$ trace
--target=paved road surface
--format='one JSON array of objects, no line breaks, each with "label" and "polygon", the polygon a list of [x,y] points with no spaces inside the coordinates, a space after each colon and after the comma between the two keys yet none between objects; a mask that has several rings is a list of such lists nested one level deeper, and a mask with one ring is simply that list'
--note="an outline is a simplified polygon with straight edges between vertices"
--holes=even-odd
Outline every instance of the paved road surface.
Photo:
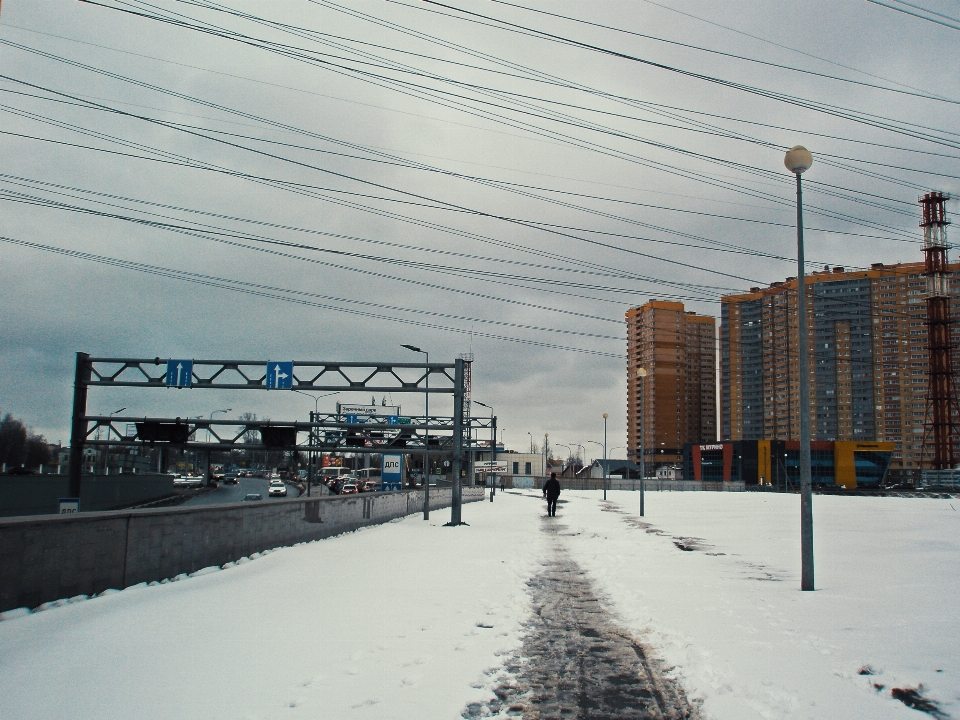
[{"label": "paved road surface", "polygon": [[[221,484],[219,488],[199,495],[183,503],[180,507],[187,506],[211,505],[243,501],[244,496],[248,493],[260,493],[266,502],[270,500],[268,494],[269,480],[262,478],[239,478],[238,485],[231,485]],[[287,487],[288,493],[287,497],[298,497],[300,493],[297,488],[288,484]]]}]

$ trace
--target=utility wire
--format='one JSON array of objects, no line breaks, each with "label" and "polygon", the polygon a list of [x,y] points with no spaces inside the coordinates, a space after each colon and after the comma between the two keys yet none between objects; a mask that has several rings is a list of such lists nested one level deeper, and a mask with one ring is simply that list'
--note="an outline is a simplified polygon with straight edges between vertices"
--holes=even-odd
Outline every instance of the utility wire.
[{"label": "utility wire", "polygon": [[229,279],[178,270],[159,266],[140,263],[0,236],[0,242],[79,259],[210,287],[334,311],[375,318],[392,322],[463,334],[470,334],[491,339],[624,360],[624,355],[586,348],[581,348],[559,345],[517,337],[506,336],[441,325],[322,303],[309,299],[311,294]]}]

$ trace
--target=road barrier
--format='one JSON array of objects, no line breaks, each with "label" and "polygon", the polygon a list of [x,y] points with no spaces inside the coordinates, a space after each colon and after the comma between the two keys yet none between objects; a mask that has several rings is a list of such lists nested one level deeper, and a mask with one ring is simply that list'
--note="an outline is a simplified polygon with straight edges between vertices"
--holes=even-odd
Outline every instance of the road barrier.
[{"label": "road barrier", "polygon": [[[213,506],[164,508],[0,519],[0,612],[22,607],[35,608],[43,603],[166,579],[212,566],[219,566],[256,552],[321,539],[422,511],[423,490],[324,497],[304,497]],[[438,488],[430,490],[431,510],[451,506],[451,489]],[[483,487],[463,487],[463,503],[484,499]]]}]

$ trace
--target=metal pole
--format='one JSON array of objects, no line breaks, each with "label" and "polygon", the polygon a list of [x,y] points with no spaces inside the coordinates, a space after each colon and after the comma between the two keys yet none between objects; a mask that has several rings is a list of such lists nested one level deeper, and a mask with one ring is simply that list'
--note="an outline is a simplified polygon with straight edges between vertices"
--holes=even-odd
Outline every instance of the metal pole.
[{"label": "metal pole", "polygon": [[89,353],[77,352],[76,361],[70,455],[69,466],[69,497],[80,498],[84,443],[86,433],[86,422],[84,418],[86,412],[87,384],[91,377],[91,366],[89,360]]},{"label": "metal pole", "polygon": [[426,453],[424,457],[425,461],[424,486],[424,496],[423,519],[429,521],[429,495],[430,473],[430,456],[429,451],[430,447],[429,430],[429,377],[430,373],[429,364],[429,352],[425,351],[426,361],[426,367],[425,420],[427,426],[425,429]]},{"label": "metal pole", "polygon": [[[493,414],[492,409],[490,407],[491,415],[491,436],[492,440],[491,449],[491,461],[495,463],[496,457],[496,434],[497,432],[496,419]],[[493,470],[493,464],[490,468],[491,488],[492,494],[495,494],[496,479]]]},{"label": "metal pole", "polygon": [[800,474],[801,516],[801,590],[806,591],[814,591],[814,567],[811,470],[809,412],[809,380],[806,302],[802,208],[802,193],[801,172],[796,172],[797,201],[798,290],[798,332],[800,376],[799,388],[800,416]]},{"label": "metal pole", "polygon": [[604,500],[607,500],[607,472],[608,474],[607,465],[607,413],[604,413],[603,417],[604,421],[604,432],[603,455],[604,460],[603,473]]},{"label": "metal pole", "polygon": [[644,400],[645,376],[640,376],[640,403],[641,413],[640,436],[640,472],[641,476],[639,502],[639,514],[642,518],[645,514],[645,441],[644,437],[645,429],[645,409]]},{"label": "metal pole", "polygon": [[464,359],[457,358],[455,363],[454,415],[453,420],[453,458],[452,469],[454,477],[453,481],[450,525],[457,526],[462,523],[462,489],[460,476],[462,463],[463,437]]}]

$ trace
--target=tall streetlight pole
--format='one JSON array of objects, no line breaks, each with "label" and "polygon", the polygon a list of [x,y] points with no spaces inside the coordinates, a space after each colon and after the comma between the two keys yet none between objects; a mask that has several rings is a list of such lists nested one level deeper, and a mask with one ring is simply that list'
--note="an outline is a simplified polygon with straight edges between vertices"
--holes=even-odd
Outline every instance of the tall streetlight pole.
[{"label": "tall streetlight pole", "polygon": [[811,153],[802,146],[795,146],[786,153],[784,163],[787,169],[796,175],[797,210],[798,286],[798,334],[799,358],[800,450],[801,542],[801,591],[814,591],[814,566],[811,469],[809,411],[809,373],[803,233],[801,174],[812,166],[813,159]]},{"label": "tall streetlight pole", "polygon": [[429,377],[430,373],[429,364],[429,352],[412,345],[406,344],[400,346],[413,352],[424,354],[426,367],[425,372],[425,423],[427,426],[424,431],[425,444],[426,452],[424,456],[425,471],[424,484],[424,499],[423,520],[429,520],[429,495],[430,473],[430,466],[429,419]]},{"label": "tall streetlight pole", "polygon": [[[311,447],[316,445],[317,435],[313,423],[317,422],[318,410],[318,402],[321,398],[339,394],[339,391],[320,395],[315,395],[293,388],[292,391],[299,394],[304,395],[313,399],[315,403],[315,411],[310,415],[311,427],[309,435]],[[311,448],[308,469],[307,497],[311,496],[311,488],[315,478],[315,453]]]},{"label": "tall streetlight pole", "polygon": [[544,433],[543,458],[543,466],[542,464],[544,481],[546,480],[547,476],[547,453],[548,433]]},{"label": "tall streetlight pole", "polygon": [[[493,473],[492,465],[496,458],[496,426],[494,422],[493,408],[487,404],[473,399],[472,402],[486,408],[490,411],[491,427],[491,453],[490,457],[491,463],[490,475],[494,474]],[[491,487],[494,485],[493,478],[491,478]]]},{"label": "tall streetlight pole", "polygon": [[[105,445],[103,452],[103,464],[104,474],[107,475],[109,471],[108,464],[109,445]],[[120,413],[128,408],[124,407],[110,413],[109,416],[111,418],[110,422],[112,426],[112,416]],[[110,427],[108,427],[107,436],[107,441],[110,441]]]},{"label": "tall streetlight pole", "polygon": [[646,418],[644,393],[645,387],[645,378],[647,374],[646,368],[638,367],[636,373],[640,386],[640,476],[639,514],[642,518],[645,514],[645,418]]},{"label": "tall streetlight pole", "polygon": [[[208,448],[205,452],[205,468],[206,482],[209,486],[212,480],[212,474],[210,468],[211,464],[210,462],[211,450]],[[209,415],[209,420],[212,421],[213,416],[218,413],[227,413],[232,411],[232,407],[228,409],[214,410]],[[212,439],[211,429],[208,424],[207,431],[207,442],[210,443]]]},{"label": "tall streetlight pole", "polygon": [[608,484],[607,479],[608,475],[607,460],[607,425],[608,413],[603,413],[604,427],[603,456],[604,463],[603,464],[603,476],[604,500],[606,500],[607,486]]}]

